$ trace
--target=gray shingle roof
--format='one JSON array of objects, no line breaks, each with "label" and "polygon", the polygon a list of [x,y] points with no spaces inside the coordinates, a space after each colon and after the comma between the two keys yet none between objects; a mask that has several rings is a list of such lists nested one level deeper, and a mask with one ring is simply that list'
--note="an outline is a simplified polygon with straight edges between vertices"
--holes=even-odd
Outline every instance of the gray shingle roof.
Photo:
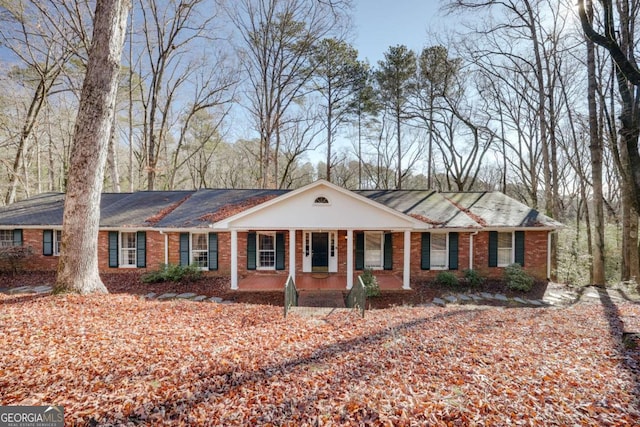
[{"label": "gray shingle roof", "polygon": [[362,190],[356,192],[370,199],[413,217],[431,224],[436,228],[480,228],[480,225],[470,217],[458,209],[441,194],[431,190]]},{"label": "gray shingle roof", "polygon": [[[101,201],[101,228],[150,227],[169,229],[207,227],[212,223],[284,194],[290,190],[230,189],[205,189],[194,191],[144,191],[132,193],[103,193]],[[464,228],[541,227],[558,228],[562,224],[499,192],[441,193],[428,190],[360,190],[355,193],[439,228]],[[64,193],[46,193],[0,208],[0,226],[62,226]]]},{"label": "gray shingle roof", "polygon": [[45,193],[17,202],[7,206],[0,207],[0,225],[24,226],[31,225],[61,225],[63,217],[64,198],[64,194],[60,193]]},{"label": "gray shingle roof", "polygon": [[500,192],[488,192],[442,193],[442,195],[464,210],[467,210],[471,217],[479,221],[482,226],[489,227],[546,227],[557,228],[562,226],[561,223],[511,198]]},{"label": "gray shingle roof", "polygon": [[225,209],[230,214],[237,213],[242,209],[254,205],[258,202],[284,194],[289,190],[281,190],[239,189],[235,190],[223,189],[204,189],[193,193],[191,197],[157,223],[155,226],[161,228],[206,227],[218,216],[217,220],[223,219],[221,210]]}]

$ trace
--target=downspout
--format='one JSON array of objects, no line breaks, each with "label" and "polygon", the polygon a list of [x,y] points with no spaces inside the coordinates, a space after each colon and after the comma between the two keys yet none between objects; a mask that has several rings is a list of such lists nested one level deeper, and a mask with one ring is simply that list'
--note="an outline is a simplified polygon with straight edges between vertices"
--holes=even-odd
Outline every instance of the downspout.
[{"label": "downspout", "polygon": [[473,241],[474,241],[473,237],[477,235],[479,231],[476,231],[470,234],[469,253],[469,269],[473,271],[474,261],[474,245]]},{"label": "downspout", "polygon": [[551,236],[557,233],[557,230],[552,230],[548,233],[547,240],[547,281],[551,281],[551,252],[552,240]]},{"label": "downspout", "polygon": [[164,236],[164,241],[165,239],[164,246],[164,264],[168,266],[169,260],[168,241],[168,234],[167,234],[162,230],[160,230],[159,233]]}]

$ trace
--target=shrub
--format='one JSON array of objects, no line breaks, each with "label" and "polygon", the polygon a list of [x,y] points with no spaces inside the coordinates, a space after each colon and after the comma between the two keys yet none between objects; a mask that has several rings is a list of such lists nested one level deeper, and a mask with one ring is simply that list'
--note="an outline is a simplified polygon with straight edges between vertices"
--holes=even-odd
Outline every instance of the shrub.
[{"label": "shrub", "polygon": [[504,271],[504,277],[508,288],[512,290],[523,291],[525,292],[530,291],[533,285],[534,281],[533,277],[526,273],[519,264],[515,263],[507,266]]},{"label": "shrub", "polygon": [[459,281],[455,274],[451,272],[445,271],[439,272],[436,278],[436,281],[438,284],[453,288],[458,286],[459,285]]},{"label": "shrub", "polygon": [[368,297],[375,297],[380,295],[380,290],[379,285],[376,278],[371,269],[365,269],[361,277],[363,283],[365,287],[366,295]]},{"label": "shrub", "polygon": [[141,276],[141,280],[145,283],[154,283],[170,281],[171,282],[179,282],[183,281],[188,282],[197,280],[201,277],[202,271],[194,264],[186,266],[170,264],[161,264],[160,268],[157,270],[150,271]]},{"label": "shrub", "polygon": [[14,274],[24,269],[24,266],[34,253],[32,246],[8,246],[0,249],[0,255],[1,269]]},{"label": "shrub", "polygon": [[479,287],[484,283],[485,279],[484,277],[479,274],[476,270],[471,269],[467,269],[463,271],[464,275],[464,277],[468,283],[471,287]]}]

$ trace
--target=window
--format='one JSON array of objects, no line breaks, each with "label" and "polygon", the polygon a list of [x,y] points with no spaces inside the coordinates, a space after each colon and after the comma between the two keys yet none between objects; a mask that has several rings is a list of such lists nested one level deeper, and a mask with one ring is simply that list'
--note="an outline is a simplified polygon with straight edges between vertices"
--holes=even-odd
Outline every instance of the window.
[{"label": "window", "polygon": [[257,254],[257,267],[260,269],[275,269],[276,256],[275,239],[275,233],[264,234],[259,232],[257,235],[257,245],[258,249]]},{"label": "window", "polygon": [[13,230],[0,230],[0,247],[9,247],[14,246]]},{"label": "window", "polygon": [[319,196],[314,200],[314,204],[319,205],[325,205],[329,204],[329,200],[324,196]]},{"label": "window", "polygon": [[192,241],[191,260],[192,264],[200,268],[204,269],[208,269],[208,234],[191,234]]},{"label": "window", "polygon": [[505,267],[513,262],[513,234],[510,232],[499,232],[498,235],[497,253],[498,259],[497,261],[498,267]]},{"label": "window", "polygon": [[372,269],[383,269],[383,232],[365,232],[364,237],[365,242],[364,249],[364,267]]},{"label": "window", "polygon": [[125,267],[136,267],[136,232],[122,232],[120,235],[120,266]]},{"label": "window", "polygon": [[437,234],[435,233],[431,235],[430,241],[430,267],[433,269],[447,269],[447,238],[446,234]]},{"label": "window", "polygon": [[61,230],[54,230],[53,233],[53,255],[58,256],[59,256],[60,252],[61,238]]}]

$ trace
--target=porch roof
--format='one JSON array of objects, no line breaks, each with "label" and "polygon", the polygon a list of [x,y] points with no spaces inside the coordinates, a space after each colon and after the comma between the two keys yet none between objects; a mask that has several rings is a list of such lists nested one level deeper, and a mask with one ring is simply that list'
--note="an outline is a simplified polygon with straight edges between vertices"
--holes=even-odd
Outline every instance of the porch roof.
[{"label": "porch roof", "polygon": [[337,229],[395,230],[428,229],[431,225],[357,193],[345,189],[324,180],[320,180],[277,197],[217,222],[213,224],[213,228],[221,230],[232,229],[322,229],[326,230]]}]

